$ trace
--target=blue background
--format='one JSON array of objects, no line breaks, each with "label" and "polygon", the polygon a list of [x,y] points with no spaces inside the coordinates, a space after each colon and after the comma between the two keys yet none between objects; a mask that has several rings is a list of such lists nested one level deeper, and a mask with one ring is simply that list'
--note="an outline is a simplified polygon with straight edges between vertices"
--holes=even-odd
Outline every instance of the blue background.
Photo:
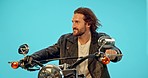
[{"label": "blue background", "polygon": [[[148,78],[148,56],[147,41],[148,35],[147,29],[148,24],[147,21],[148,15],[147,17],[148,10],[147,12],[148,6],[148,1],[144,0],[0,0],[0,70],[0,78],[37,78],[38,71],[34,72],[30,72],[23,70],[20,68],[15,70],[10,67],[7,61],[17,61],[23,58],[23,55],[19,55],[17,52],[18,47],[22,44],[26,43],[30,46],[30,50],[29,55],[41,49],[49,46],[55,43],[61,35],[67,33],[72,32],[72,25],[71,20],[73,15],[73,11],[79,7],[87,7],[92,9],[98,18],[103,26],[99,28],[98,32],[104,32],[116,39],[116,45],[120,48],[124,55],[122,60],[117,63],[110,63],[108,66],[111,78]],[[59,64],[55,61],[49,64]]]}]

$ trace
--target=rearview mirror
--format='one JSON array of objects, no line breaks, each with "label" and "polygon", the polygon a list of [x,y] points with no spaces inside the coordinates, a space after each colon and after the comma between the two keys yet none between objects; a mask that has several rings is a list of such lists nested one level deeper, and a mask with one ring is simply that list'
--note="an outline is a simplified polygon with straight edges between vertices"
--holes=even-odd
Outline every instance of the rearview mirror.
[{"label": "rearview mirror", "polygon": [[29,46],[26,44],[24,44],[20,46],[18,50],[18,53],[21,54],[26,55],[29,51]]}]

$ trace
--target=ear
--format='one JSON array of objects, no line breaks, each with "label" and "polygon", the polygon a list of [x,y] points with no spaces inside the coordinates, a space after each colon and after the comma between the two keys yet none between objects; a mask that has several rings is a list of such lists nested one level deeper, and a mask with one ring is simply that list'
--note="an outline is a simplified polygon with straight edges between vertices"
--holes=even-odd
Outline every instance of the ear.
[{"label": "ear", "polygon": [[86,26],[90,28],[90,26],[87,22],[86,25]]}]

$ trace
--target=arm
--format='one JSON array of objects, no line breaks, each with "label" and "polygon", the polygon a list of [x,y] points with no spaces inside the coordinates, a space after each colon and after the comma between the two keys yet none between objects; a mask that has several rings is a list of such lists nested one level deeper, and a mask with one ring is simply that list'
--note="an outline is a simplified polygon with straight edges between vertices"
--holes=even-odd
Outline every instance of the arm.
[{"label": "arm", "polygon": [[50,59],[55,58],[59,58],[60,56],[60,46],[63,41],[64,37],[64,35],[60,37],[57,43],[52,46],[50,46],[46,48],[36,52],[30,56],[32,57],[32,58],[39,61],[42,60]]},{"label": "arm", "polygon": [[[115,46],[109,49],[106,49],[105,52],[105,54],[122,54],[121,50]],[[122,56],[111,56],[109,57],[112,62],[117,62],[121,60],[122,58]]]},{"label": "arm", "polygon": [[[60,56],[60,46],[62,42],[64,37],[62,36],[61,36],[57,43],[52,46],[50,46],[46,48],[36,52],[31,55],[29,55],[25,57],[21,60],[22,62],[22,64],[25,69],[31,67],[35,66],[36,64],[31,61],[34,60],[40,61],[49,59],[54,58],[59,58]],[[43,63],[48,63],[46,62],[40,62]]]},{"label": "arm", "polygon": [[42,60],[54,58],[59,58],[60,57],[59,54],[60,56],[59,48],[59,44],[57,43],[52,46],[50,46],[46,48],[36,52],[30,56],[32,57],[32,58],[39,61]]},{"label": "arm", "polygon": [[[121,50],[115,46],[114,40],[113,43],[108,43],[103,46],[101,50],[103,52],[105,52],[105,54],[122,54]],[[103,45],[104,41],[102,40],[107,39],[111,39],[112,41],[112,38],[108,35],[104,33],[99,33],[100,36],[98,40],[99,42],[99,46]],[[121,60],[122,56],[111,56],[109,57],[112,62],[116,62]]]}]

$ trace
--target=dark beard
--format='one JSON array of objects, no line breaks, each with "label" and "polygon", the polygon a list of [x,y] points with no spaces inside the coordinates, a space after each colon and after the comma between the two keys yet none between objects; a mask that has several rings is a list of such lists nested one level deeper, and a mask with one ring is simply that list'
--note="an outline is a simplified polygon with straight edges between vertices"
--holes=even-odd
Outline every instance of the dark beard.
[{"label": "dark beard", "polygon": [[78,33],[74,34],[74,31],[73,34],[75,36],[80,36],[84,34],[85,32],[86,31],[81,32],[77,29],[76,28],[74,29],[78,31]]}]

